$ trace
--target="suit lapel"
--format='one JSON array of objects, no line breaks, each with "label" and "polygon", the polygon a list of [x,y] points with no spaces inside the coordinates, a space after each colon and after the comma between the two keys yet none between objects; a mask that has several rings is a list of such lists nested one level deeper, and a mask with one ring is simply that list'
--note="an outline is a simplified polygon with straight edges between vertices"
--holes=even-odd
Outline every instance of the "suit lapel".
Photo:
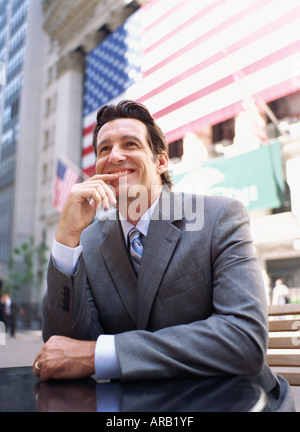
[{"label": "suit lapel", "polygon": [[[165,199],[161,199],[159,204],[153,215],[150,225],[144,249],[143,256],[138,279],[137,300],[137,325],[139,329],[146,329],[151,309],[162,278],[171,258],[180,236],[181,230],[171,223],[182,218],[181,212],[175,215],[174,208],[178,209],[177,200],[176,195],[168,193],[169,196],[162,195]],[[166,206],[160,205],[166,203]]]},{"label": "suit lapel", "polygon": [[137,296],[136,292],[137,288],[137,279],[129,256],[127,251],[122,229],[119,220],[114,221],[107,219],[102,231],[102,233],[106,236],[100,246],[101,252],[107,268],[122,301],[133,322],[136,323],[136,300]]},{"label": "suit lapel", "polygon": [[163,192],[162,196],[158,205],[153,214],[149,228],[143,254],[142,262],[138,279],[136,277],[125,243],[122,229],[119,220],[111,220],[107,219],[102,229],[102,233],[105,237],[100,247],[102,255],[109,273],[124,305],[128,313],[138,329],[146,329],[153,303],[162,279],[179,239],[181,230],[172,223],[182,219],[182,203],[175,193]]}]

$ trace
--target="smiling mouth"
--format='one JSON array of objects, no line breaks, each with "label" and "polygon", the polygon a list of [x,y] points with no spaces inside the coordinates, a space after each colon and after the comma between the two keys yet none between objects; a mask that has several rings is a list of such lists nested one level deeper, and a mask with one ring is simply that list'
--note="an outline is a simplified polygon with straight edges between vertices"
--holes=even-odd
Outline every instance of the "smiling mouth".
[{"label": "smiling mouth", "polygon": [[109,174],[117,174],[119,178],[120,177],[125,176],[133,173],[135,171],[131,170],[123,170],[125,171],[112,172],[114,173],[110,172]]}]

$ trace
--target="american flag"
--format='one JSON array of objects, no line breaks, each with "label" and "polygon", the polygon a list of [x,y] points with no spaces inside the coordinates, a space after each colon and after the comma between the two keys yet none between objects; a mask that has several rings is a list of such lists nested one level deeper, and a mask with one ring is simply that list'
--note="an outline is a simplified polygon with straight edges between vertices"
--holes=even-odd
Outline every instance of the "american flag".
[{"label": "american flag", "polygon": [[299,0],[163,0],[152,0],[139,9],[118,29],[110,35],[88,55],[85,82],[83,144],[83,168],[90,176],[94,171],[94,158],[92,146],[92,133],[98,109],[104,104],[126,98],[134,99],[146,105],[164,132],[169,143],[183,137],[188,131],[197,131],[204,126],[216,124],[237,115],[243,108],[243,96],[240,85],[236,82],[235,74],[241,74],[243,85],[250,97],[268,102],[300,90],[300,7]]},{"label": "american flag", "polygon": [[70,192],[72,185],[79,181],[80,176],[75,172],[72,168],[68,167],[66,163],[59,159],[57,161],[57,168],[55,181],[54,188],[53,202],[52,203],[54,207],[60,213],[61,213]]}]

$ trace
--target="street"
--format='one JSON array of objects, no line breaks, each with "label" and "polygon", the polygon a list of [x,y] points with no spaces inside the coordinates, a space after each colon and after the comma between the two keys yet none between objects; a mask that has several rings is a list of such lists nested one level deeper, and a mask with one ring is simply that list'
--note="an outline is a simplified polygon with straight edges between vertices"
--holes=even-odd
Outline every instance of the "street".
[{"label": "street", "polygon": [[15,337],[12,337],[7,333],[5,339],[6,345],[0,345],[0,368],[7,367],[13,367],[28,366],[32,365],[36,355],[41,347],[43,343],[41,334],[41,330],[17,330]]}]

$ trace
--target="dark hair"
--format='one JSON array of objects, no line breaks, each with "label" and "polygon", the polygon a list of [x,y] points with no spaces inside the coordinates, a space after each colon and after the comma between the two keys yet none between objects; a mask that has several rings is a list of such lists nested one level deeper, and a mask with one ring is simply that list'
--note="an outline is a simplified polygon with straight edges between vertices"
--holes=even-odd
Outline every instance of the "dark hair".
[{"label": "dark hair", "polygon": [[[134,101],[128,100],[123,100],[116,105],[112,104],[106,105],[99,109],[97,116],[97,122],[93,131],[93,145],[96,156],[97,156],[97,140],[98,134],[102,126],[107,122],[121,118],[133,118],[139,120],[145,124],[148,132],[148,142],[155,159],[160,154],[167,151],[167,146],[164,134],[163,133],[145,106]],[[171,177],[168,171],[161,174],[162,183],[167,185],[170,189],[173,185]]]}]

